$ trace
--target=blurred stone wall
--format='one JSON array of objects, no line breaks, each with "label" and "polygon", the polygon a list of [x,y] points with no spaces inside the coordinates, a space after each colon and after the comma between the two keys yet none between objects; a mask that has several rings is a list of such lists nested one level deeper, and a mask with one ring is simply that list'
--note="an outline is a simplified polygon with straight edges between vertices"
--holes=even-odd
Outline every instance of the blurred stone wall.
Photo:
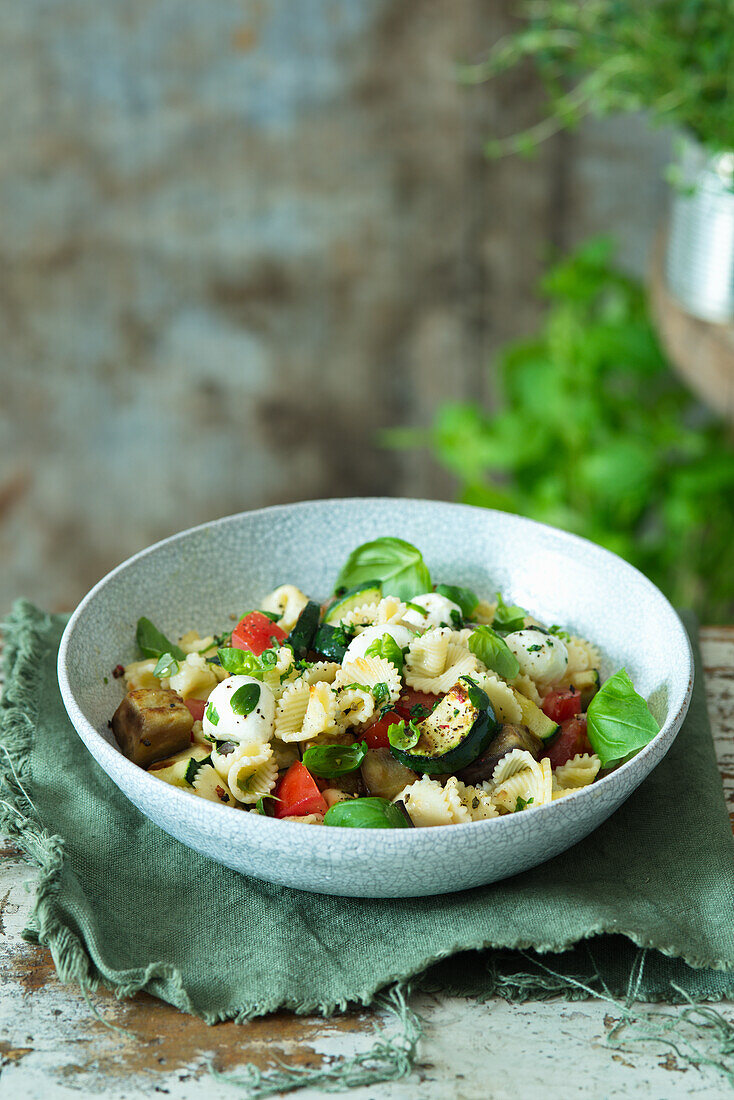
[{"label": "blurred stone wall", "polygon": [[512,3],[475,0],[135,0],[0,1],[0,326],[0,610],[21,593],[51,607],[71,607],[103,573],[135,550],[183,527],[237,510],[302,498],[356,494],[450,495],[451,483],[421,458],[380,451],[375,434],[386,425],[426,423],[442,399],[492,398],[491,354],[504,340],[530,330],[539,312],[531,290],[550,244],[562,247],[601,229],[618,233],[630,266],[640,268],[664,193],[657,175],[666,145],[635,122],[592,127],[543,147],[534,159],[488,163],[481,150],[484,138],[534,121],[540,94],[529,73],[512,73],[491,88],[461,89],[455,79],[454,62],[476,56],[510,27]]}]

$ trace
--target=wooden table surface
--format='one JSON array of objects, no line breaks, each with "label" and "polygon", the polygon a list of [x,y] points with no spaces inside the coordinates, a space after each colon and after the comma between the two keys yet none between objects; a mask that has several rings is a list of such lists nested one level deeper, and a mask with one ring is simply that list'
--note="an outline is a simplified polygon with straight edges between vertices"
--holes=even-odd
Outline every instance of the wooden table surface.
[{"label": "wooden table surface", "polygon": [[[370,1046],[373,1022],[384,1018],[374,1010],[356,1011],[327,1020],[281,1013],[243,1026],[227,1023],[211,1028],[144,994],[122,1003],[102,992],[86,1001],[78,989],[60,985],[47,950],[26,944],[19,936],[32,904],[34,874],[11,845],[5,844],[0,872],[0,1096],[4,1100],[52,1100],[92,1095],[113,1100],[157,1093],[175,1100],[235,1099],[242,1091],[213,1077],[208,1066],[230,1074],[249,1061],[263,1066],[274,1056],[312,1066]],[[479,1096],[500,1100],[515,1098],[632,1097],[674,1098],[731,1096],[731,1089],[717,1073],[705,1066],[690,1067],[661,1045],[626,1045],[618,1051],[606,1045],[606,1038],[620,1015],[604,1001],[509,1004],[497,998],[483,1004],[451,997],[420,995],[413,1002],[424,1018],[425,1032],[415,1073],[403,1081],[353,1090],[354,1097],[435,1100],[468,1100]],[[734,627],[716,627],[701,631],[707,692],[718,760],[734,824]],[[716,1006],[734,1023],[734,1002]],[[297,1095],[307,1100],[327,1095],[319,1090],[305,1090]],[[105,1027],[99,1017],[131,1032],[128,1036]],[[670,1013],[678,1009],[660,1005],[651,1011]]]}]

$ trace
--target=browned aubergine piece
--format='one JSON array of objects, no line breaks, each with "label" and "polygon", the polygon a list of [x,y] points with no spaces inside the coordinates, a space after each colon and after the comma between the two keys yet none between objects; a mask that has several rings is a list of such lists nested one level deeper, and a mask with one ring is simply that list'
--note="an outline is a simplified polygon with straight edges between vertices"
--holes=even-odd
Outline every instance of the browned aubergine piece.
[{"label": "browned aubergine piece", "polygon": [[524,726],[518,725],[504,724],[481,756],[457,774],[459,779],[465,783],[474,785],[491,779],[494,769],[503,756],[515,749],[527,750],[537,760],[544,748],[542,740]]},{"label": "browned aubergine piece", "polygon": [[112,728],[118,743],[124,755],[144,769],[154,762],[175,754],[189,745],[193,721],[191,713],[179,696],[173,691],[157,688],[134,690],[128,693],[118,707],[112,719]]}]

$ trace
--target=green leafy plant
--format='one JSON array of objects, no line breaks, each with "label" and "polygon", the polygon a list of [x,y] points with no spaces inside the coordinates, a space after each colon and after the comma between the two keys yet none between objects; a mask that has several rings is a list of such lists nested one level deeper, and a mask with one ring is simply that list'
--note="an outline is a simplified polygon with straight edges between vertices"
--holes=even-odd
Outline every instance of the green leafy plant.
[{"label": "green leafy plant", "polygon": [[734,617],[734,570],[731,563],[734,544],[734,454],[730,429],[713,419],[671,373],[649,321],[644,293],[638,283],[613,270],[610,241],[594,240],[554,266],[540,283],[550,305],[538,336],[509,346],[496,364],[505,407],[491,413],[474,404],[444,404],[429,430],[396,429],[387,435],[392,446],[428,446],[440,463],[458,475],[462,501],[526,515],[583,535],[615,551],[648,574],[676,604],[692,606],[709,622]]},{"label": "green leafy plant", "polygon": [[730,109],[734,90],[734,8],[730,0],[535,0],[525,6],[527,20],[520,30],[499,42],[483,62],[460,69],[466,83],[478,83],[492,78],[527,58],[533,59],[548,92],[548,114],[534,126],[518,134],[488,143],[487,151],[492,155],[526,151],[561,129],[572,127],[587,115],[596,117],[647,110],[654,123],[683,127],[713,151],[734,148],[734,112]]}]

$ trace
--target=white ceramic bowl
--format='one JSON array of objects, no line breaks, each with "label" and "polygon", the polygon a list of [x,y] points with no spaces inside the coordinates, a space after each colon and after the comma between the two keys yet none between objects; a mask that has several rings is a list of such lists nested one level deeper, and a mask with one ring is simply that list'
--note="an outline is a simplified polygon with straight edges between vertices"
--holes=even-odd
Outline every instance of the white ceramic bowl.
[{"label": "white ceramic bowl", "polygon": [[[305,502],[239,514],[183,532],[132,557],[99,582],[77,608],[62,636],[57,671],[65,707],[80,737],[103,769],[139,810],[182,843],[237,871],[300,889],[347,896],[420,896],[460,890],[513,875],[553,857],[590,833],[622,804],[667,752],[685,717],[692,687],[693,665],[688,639],[676,613],[655,586],[629,564],[585,540],[513,515],[448,503],[381,498]],[[567,798],[517,814],[475,823],[409,830],[340,829],[294,824],[232,810],[163,783],[122,757],[107,724],[122,696],[121,684],[109,676],[113,666],[134,659],[136,619],[145,614],[170,636],[195,626],[202,635],[229,627],[231,614],[241,612],[278,584],[291,581],[316,598],[327,597],[346,555],[358,544],[384,534],[406,538],[421,549],[434,581],[468,585],[486,597],[498,590],[545,622],[560,624],[598,643],[603,653],[603,677],[624,665],[660,723],[660,732],[637,756],[608,776]]]}]

